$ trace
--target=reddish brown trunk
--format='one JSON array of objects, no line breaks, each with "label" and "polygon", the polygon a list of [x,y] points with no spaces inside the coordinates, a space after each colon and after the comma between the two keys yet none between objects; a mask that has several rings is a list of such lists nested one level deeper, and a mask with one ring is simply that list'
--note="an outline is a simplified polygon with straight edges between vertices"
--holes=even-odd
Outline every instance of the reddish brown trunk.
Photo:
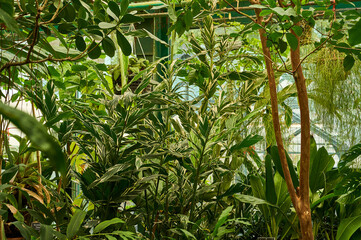
[{"label": "reddish brown trunk", "polygon": [[310,206],[309,197],[309,179],[310,157],[310,122],[308,100],[306,82],[306,80],[303,74],[302,68],[300,60],[300,44],[299,37],[291,29],[291,33],[298,39],[298,47],[294,50],[291,49],[291,60],[293,76],[296,84],[297,89],[298,101],[300,110],[301,120],[301,148],[300,173],[300,208],[297,212],[300,222],[301,231],[302,239],[313,240],[312,223]]},{"label": "reddish brown trunk", "polygon": [[[265,60],[269,86],[270,90],[271,104],[273,124],[274,128],[277,145],[281,163],[288,189],[293,205],[297,207],[297,197],[288,166],[282,138],[281,129],[279,119],[278,106],[277,89],[275,79],[274,70],[272,64],[271,56],[270,51],[266,44],[267,41],[266,36],[266,32],[262,27],[259,31],[262,47],[263,52]],[[255,9],[256,14],[258,23],[261,24],[262,22],[262,17],[259,16],[261,9]]]},{"label": "reddish brown trunk", "polygon": [[[271,99],[272,115],[274,130],[279,154],[285,179],[292,202],[294,206],[300,222],[301,234],[301,240],[313,240],[312,223],[309,199],[309,171],[310,149],[310,126],[308,102],[307,91],[305,80],[300,62],[300,54],[299,43],[296,50],[291,50],[291,59],[293,71],[293,76],[295,80],[296,84],[301,115],[301,154],[300,177],[300,187],[296,194],[296,192],[291,178],[283,143],[279,119],[278,108],[277,91],[275,78],[270,51],[266,43],[267,42],[265,29],[261,28],[259,31],[262,48],[265,59]],[[263,19],[260,15],[261,9],[255,9],[258,24],[262,24]],[[259,4],[258,0],[251,0],[251,4]],[[299,42],[299,37],[293,32],[291,33],[296,36]]]}]

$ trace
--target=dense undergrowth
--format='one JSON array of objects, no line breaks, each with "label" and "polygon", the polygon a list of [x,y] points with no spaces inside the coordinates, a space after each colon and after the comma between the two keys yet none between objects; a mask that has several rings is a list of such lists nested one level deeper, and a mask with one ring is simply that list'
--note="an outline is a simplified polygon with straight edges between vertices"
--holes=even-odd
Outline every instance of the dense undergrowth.
[{"label": "dense undergrowth", "polygon": [[[175,3],[165,2],[171,23],[169,34],[173,42],[182,35],[183,49],[176,49],[144,29],[133,30],[133,24],[144,20],[133,12],[128,12],[129,2],[124,0],[120,3],[95,1],[93,6],[88,1],[20,1],[17,5],[12,1],[1,2],[0,121],[0,239],[19,237],[30,239],[253,239],[266,236],[278,239],[298,239],[301,235],[298,216],[290,197],[272,123],[270,92],[260,41],[255,36],[255,30],[267,28],[267,47],[273,51],[272,55],[276,82],[284,73],[293,75],[285,58],[298,47],[296,35],[302,36],[303,29],[298,24],[300,19],[315,28],[313,10],[300,11],[300,5],[276,7],[276,2],[270,1],[263,6],[255,5],[256,9],[263,9],[262,16],[278,17],[273,26],[256,23],[245,25],[233,22],[218,23],[210,16],[219,12],[215,2],[195,1],[178,10]],[[353,164],[361,153],[359,144],[344,153],[337,165],[325,147],[318,147],[314,139],[310,137],[309,198],[314,239],[358,239],[361,233],[360,184],[361,173]],[[360,16],[353,12],[345,14],[354,25],[349,26],[326,11],[332,23],[326,39],[320,38],[315,44],[315,52],[324,46],[327,52],[326,40],[336,48],[346,46],[336,41],[347,38],[350,48],[358,44],[353,32],[359,24]],[[169,48],[170,56],[156,59],[151,63],[134,56],[128,58],[132,51],[129,41],[133,37],[148,37]],[[297,84],[291,83],[278,92],[279,119],[283,129],[291,127],[293,112],[287,101],[297,96]],[[290,178],[297,194],[300,188],[300,163],[294,163],[286,152]],[[343,65],[346,72],[352,68],[359,53],[357,49],[346,55]],[[31,109],[29,115],[15,108],[27,102]],[[117,64],[98,63],[105,55]],[[24,133],[18,135],[7,130],[14,125]],[[200,30],[186,32],[195,26]],[[312,88],[324,87],[322,82]],[[329,3],[319,3],[321,8]],[[184,56],[177,59],[175,53]],[[219,4],[228,6],[226,1]]]}]

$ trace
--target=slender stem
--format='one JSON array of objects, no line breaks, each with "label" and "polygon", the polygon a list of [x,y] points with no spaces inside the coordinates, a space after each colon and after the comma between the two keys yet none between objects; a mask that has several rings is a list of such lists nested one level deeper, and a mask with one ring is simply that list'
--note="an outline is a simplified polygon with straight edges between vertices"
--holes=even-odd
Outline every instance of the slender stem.
[{"label": "slender stem", "polygon": [[[38,174],[39,174],[38,179],[39,184],[41,184],[42,179],[41,175],[42,177],[42,168],[40,158],[40,151],[36,151],[37,162]],[[36,114],[34,102],[32,100],[31,102],[32,107],[32,111],[34,118],[36,118]]]},{"label": "slender stem", "polygon": [[[272,115],[274,129],[277,145],[282,167],[285,179],[287,186],[293,204],[296,208],[297,196],[295,190],[290,173],[285,152],[283,143],[278,110],[278,104],[277,91],[274,71],[271,60],[271,55],[270,50],[267,46],[266,32],[263,28],[259,28],[259,33],[266,65],[269,86],[270,90]],[[259,15],[261,11],[260,9],[255,9],[256,14],[257,18],[258,24],[262,24],[263,18]],[[258,2],[253,2],[251,3],[255,4]]]},{"label": "slender stem", "polygon": [[291,29],[291,33],[296,37],[298,41],[298,45],[295,50],[291,49],[291,62],[293,70],[293,76],[295,80],[296,85],[301,118],[301,148],[300,173],[300,195],[299,193],[300,202],[298,212],[296,206],[296,210],[300,220],[301,231],[302,239],[307,240],[314,239],[313,235],[311,213],[309,195],[309,179],[310,157],[310,121],[308,101],[306,82],[306,80],[303,74],[300,57],[300,40],[298,35]]},{"label": "slender stem", "polygon": [[237,13],[246,17],[252,21],[256,23],[257,23],[256,19],[255,19],[252,17],[238,10],[238,8],[236,8],[226,0],[223,0],[226,4],[230,6],[233,10],[237,12]]},{"label": "slender stem", "polygon": [[193,191],[191,201],[191,207],[189,220],[192,221],[193,221],[194,215],[195,203],[196,199],[195,198],[197,190],[199,180],[200,172],[202,165],[204,155],[209,138],[210,133],[215,121],[212,121],[212,123],[209,130],[203,145],[200,156],[199,157],[199,161],[197,167],[195,179],[193,185]]}]

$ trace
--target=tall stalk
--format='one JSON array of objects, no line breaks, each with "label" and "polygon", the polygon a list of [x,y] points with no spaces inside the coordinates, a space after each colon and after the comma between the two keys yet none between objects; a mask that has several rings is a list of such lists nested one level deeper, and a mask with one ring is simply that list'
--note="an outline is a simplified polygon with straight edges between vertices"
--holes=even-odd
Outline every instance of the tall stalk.
[{"label": "tall stalk", "polygon": [[[300,60],[299,38],[291,29],[291,33],[298,39],[298,45],[296,49],[291,51],[291,60],[293,77],[296,83],[301,117],[301,149],[300,180],[300,187],[295,190],[290,173],[284,148],[279,118],[278,109],[277,91],[275,77],[270,50],[267,44],[266,32],[264,28],[260,28],[259,33],[266,65],[268,79],[270,91],[273,123],[276,141],[283,171],[290,197],[299,219],[301,231],[301,240],[313,240],[312,222],[309,198],[309,176],[310,154],[310,124],[308,103],[307,90]],[[255,9],[256,17],[256,22],[261,25],[264,23],[263,19],[260,15],[261,9]],[[251,0],[251,4],[260,4],[259,0]]]}]

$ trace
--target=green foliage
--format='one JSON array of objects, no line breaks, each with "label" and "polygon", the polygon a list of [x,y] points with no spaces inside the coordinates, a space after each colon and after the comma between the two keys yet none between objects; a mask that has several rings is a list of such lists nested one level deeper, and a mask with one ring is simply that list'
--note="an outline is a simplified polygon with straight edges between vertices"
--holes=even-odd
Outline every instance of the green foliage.
[{"label": "green foliage", "polygon": [[[287,57],[290,51],[306,44],[296,38],[306,36],[307,30],[315,26],[314,9],[300,9],[308,1],[288,3],[283,6],[272,0],[251,7],[262,9],[261,15],[271,20],[269,25],[254,24],[244,25],[215,20],[220,11],[216,3],[202,0],[183,3],[181,8],[174,2],[165,3],[172,25],[168,30],[173,40],[184,34],[188,59],[175,59],[174,48],[169,62],[165,57],[152,63],[140,58],[129,58],[129,66],[124,61],[133,51],[127,36],[148,37],[169,47],[167,43],[145,29],[134,30],[130,25],[144,21],[132,11],[128,13],[129,1],[47,1],[36,4],[30,1],[0,1],[1,47],[0,74],[0,96],[6,103],[1,103],[0,156],[1,163],[0,214],[5,226],[27,239],[254,239],[260,236],[270,236],[280,239],[293,238],[299,234],[297,217],[291,203],[274,140],[266,78],[259,48],[260,43],[252,33],[262,27],[266,32],[268,45],[274,53],[272,58],[278,80],[284,71],[290,73]],[[333,169],[334,160],[323,147],[318,149],[313,139],[311,143],[310,184],[314,231],[318,239],[347,239],[358,231],[361,212],[359,194],[361,187],[359,170],[351,168],[359,154],[359,145],[354,146],[342,158],[337,169]],[[333,12],[326,9],[325,14],[332,22],[324,38],[315,43],[316,49],[332,44],[338,61],[330,62],[322,61],[328,49],[319,51],[316,68],[330,71],[313,71],[321,80],[313,85],[320,95],[312,95],[316,100],[329,85],[345,88],[345,84],[322,81],[333,74],[343,83],[358,65],[359,51],[349,48],[357,46],[360,21],[358,13],[343,12],[351,21],[345,25],[342,19],[333,20]],[[291,127],[293,110],[284,101],[296,94],[295,85],[291,84],[277,93],[285,126]],[[10,102],[19,103],[24,99],[41,115],[38,120],[9,106]],[[9,120],[25,133],[25,137],[4,134],[3,123],[7,124],[3,117]],[[114,68],[98,63],[100,58],[116,56],[117,49],[120,53],[120,65]],[[287,154],[288,164],[294,186],[298,187],[298,169]],[[263,160],[257,153],[255,145],[268,147]],[[132,77],[131,81],[123,81],[118,90],[113,83],[120,78]],[[133,82],[143,80],[135,91],[127,90]],[[41,223],[39,233],[30,227],[33,221]],[[17,149],[10,145],[9,138],[15,138],[20,145]],[[155,86],[152,92],[143,91],[150,83]],[[325,111],[337,109],[335,105],[323,106]],[[357,111],[358,99],[352,101],[353,111]],[[155,74],[162,82],[153,81]],[[194,26],[201,30],[189,32]],[[325,8],[324,2],[315,2]],[[185,87],[191,93],[183,94]],[[51,166],[62,173],[61,177]],[[221,1],[218,6],[228,6]],[[266,138],[261,136],[266,131]]]},{"label": "green foliage", "polygon": [[7,119],[8,119],[23,132],[26,134],[33,143],[35,147],[44,152],[48,157],[51,163],[57,171],[61,172],[63,175],[66,174],[67,164],[63,152],[61,148],[54,138],[48,134],[46,129],[35,119],[29,115],[23,112],[16,109],[10,107],[0,102],[0,114]]}]

